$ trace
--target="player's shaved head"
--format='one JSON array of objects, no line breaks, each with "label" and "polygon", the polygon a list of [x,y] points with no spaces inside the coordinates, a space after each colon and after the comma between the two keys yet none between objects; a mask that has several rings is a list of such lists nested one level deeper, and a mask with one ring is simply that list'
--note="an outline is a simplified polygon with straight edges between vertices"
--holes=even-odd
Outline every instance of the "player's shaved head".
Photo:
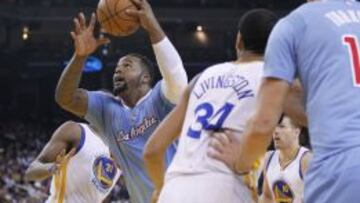
[{"label": "player's shaved head", "polygon": [[269,10],[265,9],[254,9],[245,13],[241,18],[238,24],[238,31],[240,34],[244,49],[258,54],[262,54],[265,52],[265,48],[270,34],[272,30],[278,19],[275,13]]},{"label": "player's shaved head", "polygon": [[139,59],[141,63],[141,67],[142,67],[144,71],[146,71],[149,75],[151,79],[150,83],[152,83],[154,79],[155,71],[155,69],[152,63],[146,56],[136,53],[130,53],[132,54],[128,54],[127,56],[134,57]]}]

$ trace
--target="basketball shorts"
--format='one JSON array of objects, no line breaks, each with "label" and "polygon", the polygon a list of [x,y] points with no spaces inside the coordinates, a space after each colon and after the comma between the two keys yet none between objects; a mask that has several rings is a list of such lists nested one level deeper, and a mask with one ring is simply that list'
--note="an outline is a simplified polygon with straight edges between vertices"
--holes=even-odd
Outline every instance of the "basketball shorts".
[{"label": "basketball shorts", "polygon": [[310,165],[305,177],[304,196],[305,203],[359,203],[360,201],[360,148],[355,148],[338,154],[320,162],[311,161]]},{"label": "basketball shorts", "polygon": [[206,203],[251,203],[253,202],[250,190],[244,185],[240,177],[236,177],[231,175],[226,174],[212,173],[206,173],[208,174],[194,175],[189,175],[177,176],[167,180],[162,190],[159,198],[158,203]]}]

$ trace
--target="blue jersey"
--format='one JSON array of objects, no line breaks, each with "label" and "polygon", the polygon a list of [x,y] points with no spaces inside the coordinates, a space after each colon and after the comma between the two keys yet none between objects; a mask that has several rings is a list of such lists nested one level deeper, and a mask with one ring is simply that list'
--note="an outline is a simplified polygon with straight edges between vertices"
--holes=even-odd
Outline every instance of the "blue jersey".
[{"label": "blue jersey", "polygon": [[[174,106],[164,96],[161,90],[161,82],[158,82],[154,88],[145,96],[141,99],[135,107],[131,109],[123,105],[120,100],[109,94],[100,91],[88,92],[88,110],[85,118],[98,129],[104,136],[105,140],[109,146],[112,153],[124,174],[127,188],[129,192],[131,202],[136,203],[150,203],[153,186],[145,170],[142,155],[144,146],[152,133],[161,121],[171,110]],[[169,164],[175,152],[175,146],[171,145],[166,154],[166,164]]]},{"label": "blue jersey", "polygon": [[[332,175],[355,165],[360,166],[360,158],[354,157],[352,161],[338,163],[335,159],[346,154],[354,154],[354,150],[360,151],[360,51],[360,5],[357,1],[345,0],[325,0],[305,4],[281,20],[275,27],[270,37],[265,56],[265,77],[273,77],[292,82],[295,77],[299,77],[304,88],[311,141],[314,152],[314,159],[311,164],[309,175],[324,170],[323,174],[317,176],[327,177],[326,171],[332,171]],[[312,181],[310,185],[305,185],[305,192],[320,193],[316,185],[320,185],[322,181]],[[327,195],[323,195],[323,200],[307,198],[307,202],[326,202]],[[327,202],[337,202],[332,198]],[[328,182],[325,187],[335,183]],[[334,195],[339,195],[334,190]],[[342,200],[339,202],[348,202]]]}]

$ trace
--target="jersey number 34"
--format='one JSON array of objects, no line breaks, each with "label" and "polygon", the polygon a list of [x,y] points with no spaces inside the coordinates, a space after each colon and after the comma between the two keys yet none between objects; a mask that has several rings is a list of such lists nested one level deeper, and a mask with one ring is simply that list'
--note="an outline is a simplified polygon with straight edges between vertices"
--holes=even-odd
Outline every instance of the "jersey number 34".
[{"label": "jersey number 34", "polygon": [[214,109],[213,105],[207,102],[206,102],[197,106],[195,110],[196,121],[194,122],[188,130],[187,133],[188,136],[199,140],[201,133],[202,130],[213,130],[215,131],[221,129],[224,122],[229,115],[232,110],[234,106],[233,104],[227,103],[220,108],[216,111]]}]

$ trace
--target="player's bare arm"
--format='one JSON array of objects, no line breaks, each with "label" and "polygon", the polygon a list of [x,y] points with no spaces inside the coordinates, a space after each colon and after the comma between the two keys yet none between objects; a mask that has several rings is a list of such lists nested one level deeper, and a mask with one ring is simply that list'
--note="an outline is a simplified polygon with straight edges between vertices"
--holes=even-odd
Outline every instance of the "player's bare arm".
[{"label": "player's bare arm", "polygon": [[186,112],[189,98],[194,85],[198,77],[195,77],[186,89],[179,104],[175,107],[161,123],[150,138],[147,143],[144,150],[144,161],[146,169],[149,175],[155,186],[155,189],[153,197],[153,201],[155,202],[160,192],[164,182],[165,166],[163,158],[166,150],[169,145],[174,142],[176,138],[180,136],[182,127]]},{"label": "player's bare arm", "polygon": [[164,183],[165,165],[163,158],[165,154],[167,148],[181,133],[181,129],[185,115],[186,110],[188,101],[187,101],[189,92],[188,94],[187,90],[181,102],[174,109],[163,121],[156,130],[152,136],[147,143],[144,152],[144,160],[145,166],[151,179],[155,186],[155,189],[152,202],[156,202],[158,196],[161,190]]},{"label": "player's bare arm", "polygon": [[93,13],[89,24],[87,25],[85,17],[83,13],[80,13],[78,17],[74,18],[75,30],[71,32],[71,37],[73,38],[75,47],[75,52],[72,58],[67,66],[64,70],[59,80],[57,85],[55,99],[58,104],[64,109],[73,113],[80,117],[84,117],[87,111],[88,99],[86,90],[78,88],[81,78],[83,66],[85,62],[87,57],[91,54],[100,46],[110,41],[106,38],[100,38],[98,39],[94,37],[94,30],[96,19],[95,15]]},{"label": "player's bare arm", "polygon": [[313,153],[309,151],[305,153],[301,159],[301,171],[303,175],[304,176],[305,176],[308,169],[309,164],[313,156]]},{"label": "player's bare arm", "polygon": [[[303,126],[307,126],[307,117],[305,113],[303,102],[303,91],[300,83],[297,79],[290,88],[285,100],[284,109],[285,114],[295,120],[298,124]],[[222,138],[225,137],[220,135],[223,133],[215,133],[212,142],[210,142],[211,147],[209,155],[217,159],[221,160],[234,170],[235,170],[235,164],[234,161],[237,160],[234,145],[238,145],[237,149],[240,150],[242,144],[238,141],[234,140],[231,142],[226,142],[228,141]],[[225,131],[226,137],[230,138],[234,137],[229,131]],[[285,89],[287,85],[283,82],[279,89]],[[263,118],[263,124],[270,124],[266,120],[266,118]],[[258,115],[258,120],[259,118],[262,115]],[[262,102],[266,101],[266,97]],[[269,98],[270,93],[267,93]],[[259,121],[252,121],[255,122],[261,122]],[[213,148],[216,151],[212,151]],[[260,129],[254,129],[257,130],[262,130]],[[257,124],[254,126],[256,128]],[[239,170],[238,167],[236,170]]]},{"label": "player's bare arm", "polygon": [[[212,138],[209,144],[211,147],[209,148],[208,155],[216,159],[222,160],[226,165],[236,173],[240,173],[238,172],[235,166],[238,150],[241,144],[239,140],[237,140],[234,134],[237,132],[227,130],[223,132],[214,132]],[[264,180],[262,188],[263,193],[258,200],[259,203],[272,203],[273,201],[272,195],[270,190],[268,186],[266,175],[266,170],[264,166],[263,172],[264,176]],[[270,153],[267,153],[264,159],[264,163],[267,163],[269,158]]]},{"label": "player's bare arm", "polygon": [[271,141],[272,137],[272,133],[276,127],[282,113],[283,113],[283,109],[290,87],[290,85],[285,81],[273,78],[265,78],[262,83],[259,92],[258,100],[257,109],[253,117],[249,121],[246,127],[244,134],[244,139],[240,149],[239,157],[238,157],[236,166],[238,170],[243,171],[248,171],[252,165],[257,159],[265,154],[268,147]]},{"label": "player's bare arm", "polygon": [[81,130],[78,124],[73,122],[66,122],[57,129],[52,136],[50,140],[46,145],[38,156],[30,165],[26,172],[25,177],[28,180],[42,180],[47,178],[56,173],[60,166],[69,159],[75,154],[75,149],[80,141]]},{"label": "player's bare arm", "polygon": [[[214,146],[211,147],[214,149],[211,156],[225,163],[229,166],[233,166],[234,170],[238,172],[245,172],[250,171],[254,162],[267,152],[266,150],[270,143],[272,138],[272,133],[274,130],[283,111],[283,109],[288,93],[290,86],[286,81],[272,78],[265,78],[262,83],[259,92],[257,107],[257,109],[253,117],[248,121],[244,135],[244,139],[239,142],[236,153],[232,150],[227,149],[225,144]],[[278,95],[275,97],[272,95]]]},{"label": "player's bare arm", "polygon": [[234,134],[239,133],[237,132],[232,130],[226,129],[226,130],[219,132],[214,132],[212,135],[210,139],[209,146],[207,154],[211,157],[216,159],[220,159],[235,173],[239,174],[239,173],[236,169],[235,165],[237,157],[238,149],[241,144]]},{"label": "player's bare arm", "polygon": [[291,87],[284,106],[284,113],[288,116],[299,125],[302,126],[306,127],[307,125],[307,118],[304,105],[304,96],[303,89],[299,80],[297,80],[299,79],[295,80]]},{"label": "player's bare arm", "polygon": [[148,32],[154,51],[157,63],[163,79],[161,88],[164,95],[167,99],[173,103],[178,103],[183,92],[186,88],[188,81],[187,75],[184,68],[181,58],[177,51],[173,45],[166,36],[158,21],[157,21],[149,3],[145,0],[131,0],[136,6],[139,10],[128,10],[127,13],[138,18],[139,18],[141,26]]}]

